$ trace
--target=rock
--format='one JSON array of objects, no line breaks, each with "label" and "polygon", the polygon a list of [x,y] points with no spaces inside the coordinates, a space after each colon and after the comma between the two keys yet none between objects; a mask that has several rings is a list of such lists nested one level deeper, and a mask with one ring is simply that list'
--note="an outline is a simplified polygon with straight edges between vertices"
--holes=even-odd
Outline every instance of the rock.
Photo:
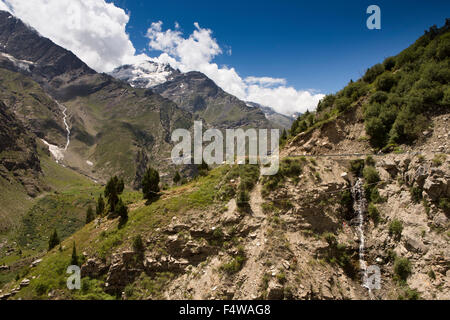
[{"label": "rock", "polygon": [[30,280],[28,279],[24,279],[20,282],[20,286],[21,288],[24,287],[28,286],[30,284]]},{"label": "rock", "polygon": [[341,173],[340,177],[341,175],[341,178],[346,179],[348,178],[348,173],[346,172],[342,172],[344,173]]},{"label": "rock", "polygon": [[31,267],[35,267],[42,262],[42,259],[38,259],[34,261],[33,261],[30,266]]},{"label": "rock", "polygon": [[97,278],[102,275],[105,274],[108,268],[105,263],[97,259],[88,259],[86,263],[81,266],[81,276],[84,277]]},{"label": "rock", "polygon": [[435,226],[445,228],[447,225],[449,221],[449,220],[443,212],[440,212],[434,217],[433,222]]},{"label": "rock", "polygon": [[415,252],[418,253],[424,253],[427,251],[427,247],[422,243],[420,241],[409,236],[406,236],[405,244],[405,248],[409,251]]},{"label": "rock", "polygon": [[0,267],[0,271],[8,270],[11,268],[9,266],[5,265],[1,265]]},{"label": "rock", "polygon": [[271,280],[268,286],[268,290],[267,299],[270,300],[282,300],[284,297],[284,289],[282,285],[274,280]]},{"label": "rock", "polygon": [[432,201],[438,201],[441,197],[442,196],[446,194],[447,190],[447,185],[446,181],[442,178],[433,179],[429,178],[427,178],[423,187],[424,191],[429,197]]},{"label": "rock", "polygon": [[393,177],[397,175],[398,169],[398,165],[391,159],[386,159],[382,162],[381,166]]}]

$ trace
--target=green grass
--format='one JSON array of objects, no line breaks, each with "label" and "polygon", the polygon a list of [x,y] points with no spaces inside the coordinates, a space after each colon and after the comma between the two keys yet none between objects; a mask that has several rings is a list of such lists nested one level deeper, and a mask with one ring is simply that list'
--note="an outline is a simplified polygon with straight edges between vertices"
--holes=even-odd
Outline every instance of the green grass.
[{"label": "green grass", "polygon": [[[62,241],[63,252],[56,248],[45,255],[42,263],[23,276],[30,278],[34,276],[39,277],[32,280],[30,286],[22,289],[17,296],[25,299],[46,298],[49,291],[56,289],[61,290],[66,298],[84,299],[91,298],[112,298],[101,291],[100,286],[101,282],[88,280],[89,284],[84,292],[76,291],[72,292],[65,288],[67,276],[65,270],[70,262],[72,243],[76,242],[77,252],[86,252],[91,255],[96,254],[102,257],[106,257],[123,245],[131,246],[132,239],[128,239],[130,235],[148,234],[154,232],[158,228],[168,224],[175,215],[183,214],[190,210],[205,209],[215,205],[223,207],[223,203],[215,199],[218,191],[215,187],[229,170],[228,166],[223,166],[210,171],[207,176],[198,178],[186,185],[173,188],[168,191],[168,195],[148,206],[142,206],[130,211],[127,223],[121,228],[117,228],[117,221],[106,231],[95,228],[93,223],[86,225],[69,237]],[[147,291],[156,294],[164,281],[162,278],[147,279],[148,283]],[[133,202],[141,200],[140,194],[133,192],[124,192],[124,199]],[[16,286],[18,282],[13,281],[9,286]]]}]

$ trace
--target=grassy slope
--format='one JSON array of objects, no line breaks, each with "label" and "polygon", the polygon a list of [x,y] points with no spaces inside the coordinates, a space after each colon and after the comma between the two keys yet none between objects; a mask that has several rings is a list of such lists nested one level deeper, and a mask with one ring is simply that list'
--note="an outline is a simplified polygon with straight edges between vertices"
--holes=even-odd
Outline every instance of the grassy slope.
[{"label": "grassy slope", "polygon": [[[30,270],[26,270],[20,275],[30,279],[34,276],[39,278],[32,280],[30,286],[22,289],[16,297],[28,299],[46,298],[49,291],[58,290],[59,296],[77,299],[101,299],[114,298],[101,291],[102,280],[83,279],[83,291],[69,291],[66,287],[66,269],[70,262],[73,241],[75,241],[78,253],[85,252],[90,256],[95,255],[102,257],[107,257],[117,249],[131,247],[132,236],[139,234],[151,234],[158,228],[168,224],[174,216],[195,209],[204,209],[219,203],[215,199],[218,191],[216,187],[228,170],[227,165],[212,170],[208,176],[199,178],[189,184],[171,189],[159,200],[146,207],[141,199],[141,195],[136,193],[129,193],[124,196],[126,203],[133,203],[128,222],[123,228],[119,229],[116,220],[107,222],[100,228],[96,228],[93,223],[87,225],[62,242],[63,250],[54,249],[45,255],[42,263],[37,267]],[[15,286],[20,280],[9,283],[8,288]]]},{"label": "grassy slope", "polygon": [[377,149],[385,148],[386,152],[392,150],[397,144],[410,143],[417,139],[429,124],[430,114],[450,111],[450,41],[449,24],[439,29],[432,28],[412,45],[396,56],[387,58],[382,64],[378,64],[367,70],[366,74],[356,82],[352,81],[338,93],[326,96],[319,104],[316,113],[305,113],[294,122],[290,134],[292,138],[302,132],[306,132],[319,128],[324,124],[334,120],[345,113],[352,112],[355,108],[362,107],[365,125],[372,146]]}]

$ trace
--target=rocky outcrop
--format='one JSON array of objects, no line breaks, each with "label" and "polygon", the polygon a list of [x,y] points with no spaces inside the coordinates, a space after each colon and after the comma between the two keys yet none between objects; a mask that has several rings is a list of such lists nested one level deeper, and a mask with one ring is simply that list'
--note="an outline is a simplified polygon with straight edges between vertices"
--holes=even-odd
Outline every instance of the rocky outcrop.
[{"label": "rocky outcrop", "polygon": [[25,188],[30,196],[35,196],[40,192],[39,179],[41,172],[40,162],[37,153],[37,149],[35,137],[28,132],[25,128],[8,109],[6,105],[0,102],[0,176],[8,180],[15,179],[21,183]]}]

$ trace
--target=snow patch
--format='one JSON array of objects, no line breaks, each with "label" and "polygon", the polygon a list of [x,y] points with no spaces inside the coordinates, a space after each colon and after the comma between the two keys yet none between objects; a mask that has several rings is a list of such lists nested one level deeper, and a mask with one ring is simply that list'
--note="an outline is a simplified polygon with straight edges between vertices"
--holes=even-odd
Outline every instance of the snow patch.
[{"label": "snow patch", "polygon": [[[30,66],[34,65],[34,63],[30,61],[17,59],[11,55],[4,53],[0,53],[0,55],[8,59],[18,68],[25,71],[30,72]],[[6,45],[3,46],[6,47]]]},{"label": "snow patch", "polygon": [[52,144],[48,143],[46,140],[42,139],[41,140],[44,144],[48,146],[50,152],[55,159],[57,163],[58,163],[64,159],[64,149]]},{"label": "snow patch", "polygon": [[91,166],[95,165],[90,161],[88,160],[86,161],[87,165]]}]

